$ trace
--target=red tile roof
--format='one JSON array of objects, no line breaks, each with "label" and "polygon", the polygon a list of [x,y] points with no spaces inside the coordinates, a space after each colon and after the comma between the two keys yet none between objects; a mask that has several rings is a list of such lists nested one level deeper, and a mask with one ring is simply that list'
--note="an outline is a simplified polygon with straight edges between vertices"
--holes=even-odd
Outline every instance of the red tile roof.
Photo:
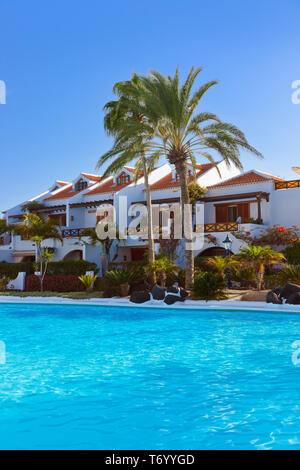
[{"label": "red tile roof", "polygon": [[255,171],[253,170],[242,174],[223,182],[221,182],[215,185],[210,186],[208,189],[212,189],[216,188],[229,186],[234,185],[238,185],[249,184],[253,183],[271,181],[269,180],[278,181],[284,181],[284,180],[278,177],[261,172]]},{"label": "red tile roof", "polygon": [[[152,190],[164,189],[180,187],[180,182],[173,179],[172,172],[171,172],[149,187]],[[195,167],[199,170],[196,174],[196,178],[198,178],[214,166],[214,165],[209,163],[207,164],[200,164]],[[193,181],[193,176],[192,175],[189,179],[189,183]],[[192,165],[190,164],[188,163],[188,165]]]},{"label": "red tile roof", "polygon": [[81,191],[74,191],[72,186],[70,186],[45,199],[45,201],[60,199],[63,199],[70,198],[79,193]]},{"label": "red tile roof", "polygon": [[91,181],[99,182],[101,180],[101,176],[85,173],[82,172],[81,174],[85,177]]},{"label": "red tile roof", "polygon": [[70,184],[70,183],[58,180],[56,180],[56,183],[61,186],[64,186]]},{"label": "red tile roof", "polygon": [[115,185],[113,178],[114,177],[109,177],[106,181],[99,185],[95,188],[88,192],[89,193],[84,194],[84,196],[88,196],[98,194],[116,192],[129,185],[132,181],[126,184],[122,185]]}]

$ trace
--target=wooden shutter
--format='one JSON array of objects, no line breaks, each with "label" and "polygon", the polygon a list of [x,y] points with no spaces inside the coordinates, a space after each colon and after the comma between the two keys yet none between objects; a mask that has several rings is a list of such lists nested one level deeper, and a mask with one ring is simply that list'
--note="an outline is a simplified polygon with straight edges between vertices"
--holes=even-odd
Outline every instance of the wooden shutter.
[{"label": "wooden shutter", "polygon": [[244,223],[246,219],[250,217],[250,207],[249,203],[240,203],[242,204],[238,204],[238,217],[240,217],[242,218],[242,222]]},{"label": "wooden shutter", "polygon": [[221,206],[216,206],[216,223],[223,223],[228,222],[228,206],[224,205],[219,205]]}]

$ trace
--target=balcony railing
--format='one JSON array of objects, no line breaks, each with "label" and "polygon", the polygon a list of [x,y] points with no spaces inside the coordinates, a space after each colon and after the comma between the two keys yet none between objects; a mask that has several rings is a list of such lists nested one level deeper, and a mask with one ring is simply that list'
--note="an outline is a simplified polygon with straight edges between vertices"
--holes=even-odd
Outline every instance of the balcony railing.
[{"label": "balcony railing", "polygon": [[204,227],[204,231],[209,233],[216,232],[220,232],[237,231],[238,229],[238,223],[236,222],[232,222],[228,223],[215,223],[205,224]]},{"label": "balcony railing", "polygon": [[81,234],[83,230],[86,230],[82,228],[75,228],[73,229],[63,229],[62,232],[62,237],[65,238],[76,238],[80,237]]},{"label": "balcony railing", "polygon": [[275,185],[275,190],[287,189],[298,188],[300,187],[300,180],[289,180],[291,181],[276,182]]}]

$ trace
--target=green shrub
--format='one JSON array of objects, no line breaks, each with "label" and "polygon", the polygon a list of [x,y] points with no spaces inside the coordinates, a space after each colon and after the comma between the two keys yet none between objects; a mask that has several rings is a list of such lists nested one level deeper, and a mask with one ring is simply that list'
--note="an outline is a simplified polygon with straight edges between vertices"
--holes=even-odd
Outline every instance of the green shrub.
[{"label": "green shrub", "polygon": [[196,299],[203,300],[222,300],[227,299],[226,288],[226,283],[224,277],[217,273],[208,272],[204,273],[198,273],[195,278],[194,283],[192,287],[193,294]]},{"label": "green shrub", "polygon": [[124,269],[129,269],[138,267],[142,267],[147,265],[147,260],[143,260],[139,261],[130,261],[114,262],[110,262],[108,265],[108,269],[109,271],[113,270]]},{"label": "green shrub", "polygon": [[62,260],[64,261],[51,262],[49,263],[47,273],[48,275],[71,274],[79,276],[86,274],[87,271],[94,271],[95,274],[97,274],[99,270],[96,264],[94,263],[83,260]]},{"label": "green shrub", "polygon": [[281,285],[290,282],[296,283],[300,282],[300,265],[290,265],[285,268],[281,270],[277,277],[278,277],[279,281],[278,285],[281,284]]},{"label": "green shrub", "polygon": [[281,285],[282,283],[282,279],[280,276],[280,274],[270,274],[264,276],[264,280],[263,285],[264,285],[264,289],[269,289],[271,290]]},{"label": "green shrub", "polygon": [[[73,274],[78,276],[83,275],[88,271],[93,271],[98,274],[98,269],[97,264],[82,260],[77,261],[73,260],[64,260],[66,261],[50,262],[48,265],[47,274],[50,275],[69,274]],[[0,275],[8,276],[12,280],[16,279],[19,272],[26,272],[27,276],[33,274],[35,271],[34,262],[9,263],[5,262],[0,262]]]},{"label": "green shrub", "polygon": [[207,265],[207,260],[211,257],[207,256],[196,256],[194,259],[194,267],[202,271],[209,272],[213,272],[214,270],[213,268]]},{"label": "green shrub", "polygon": [[7,289],[7,287],[10,281],[10,278],[4,275],[0,277],[0,291],[6,291]]},{"label": "green shrub", "polygon": [[284,254],[287,260],[290,265],[300,265],[300,242],[295,242],[290,246],[288,247],[283,250],[283,254]]},{"label": "green shrub", "polygon": [[91,275],[92,274],[88,275],[83,275],[78,277],[78,279],[82,282],[85,287],[87,291],[91,291],[93,289],[95,281],[96,281],[97,277],[96,275]]},{"label": "green shrub", "polygon": [[132,268],[112,270],[105,273],[104,279],[110,283],[110,285],[118,287],[123,284],[127,284],[131,285],[140,282],[145,278],[145,274],[142,268],[134,267],[136,268]]},{"label": "green shrub", "polygon": [[234,281],[242,283],[244,281],[255,281],[255,277],[254,270],[252,267],[247,267],[249,268],[235,268],[231,270],[231,279]]},{"label": "green shrub", "polygon": [[32,262],[10,263],[4,262],[0,262],[0,276],[6,276],[10,278],[11,280],[15,280],[18,275],[19,272],[26,272],[27,275],[33,274],[34,270]]}]

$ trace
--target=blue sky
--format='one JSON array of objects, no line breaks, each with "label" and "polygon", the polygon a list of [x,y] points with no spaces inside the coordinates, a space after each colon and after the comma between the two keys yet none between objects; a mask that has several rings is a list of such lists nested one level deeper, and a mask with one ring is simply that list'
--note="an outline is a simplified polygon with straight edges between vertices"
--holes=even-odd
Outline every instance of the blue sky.
[{"label": "blue sky", "polygon": [[111,146],[103,130],[103,106],[112,96],[112,86],[117,81],[129,78],[132,72],[146,73],[153,68],[170,75],[179,64],[181,74],[185,75],[191,65],[205,67],[199,79],[203,81],[217,78],[221,83],[209,91],[202,103],[203,110],[214,112],[224,120],[234,123],[245,132],[250,142],[264,154],[265,159],[261,161],[245,153],[243,160],[245,169],[257,168],[287,178],[296,177],[289,167],[300,163],[300,107],[291,103],[291,83],[300,78],[300,31],[299,26],[300,0],[186,0],[165,0],[146,2],[136,0],[105,2],[101,0],[0,0],[0,79],[7,83],[7,105],[0,105],[0,146],[1,166],[0,209],[6,209],[43,191],[57,179],[72,180],[81,171],[94,172],[98,157]]}]

